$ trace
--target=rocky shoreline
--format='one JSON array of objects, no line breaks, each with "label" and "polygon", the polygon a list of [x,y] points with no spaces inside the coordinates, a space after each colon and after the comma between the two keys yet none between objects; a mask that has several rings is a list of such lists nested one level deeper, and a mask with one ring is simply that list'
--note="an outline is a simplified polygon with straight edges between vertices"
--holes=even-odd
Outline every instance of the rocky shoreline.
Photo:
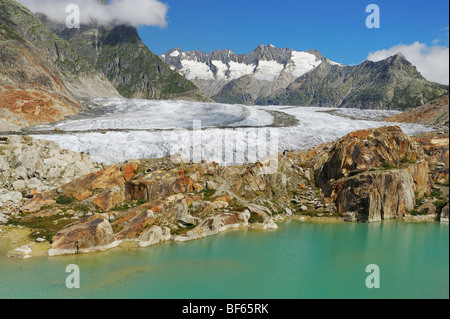
[{"label": "rocky shoreline", "polygon": [[[71,154],[56,145],[28,137],[6,137],[1,145],[8,155],[0,155],[0,175],[5,186],[2,194],[20,193],[16,199],[2,202],[0,212],[0,236],[9,235],[15,242],[8,256],[23,258],[46,255],[50,256],[96,252],[118,247],[146,247],[167,241],[183,242],[211,236],[230,229],[278,229],[277,223],[289,219],[307,222],[374,222],[391,219],[411,222],[448,221],[448,131],[437,131],[412,138],[404,134],[399,127],[392,126],[353,132],[334,143],[323,144],[309,150],[286,151],[278,155],[278,170],[273,174],[265,174],[271,161],[263,161],[251,164],[223,167],[216,163],[186,163],[179,157],[145,160],[135,160],[104,167],[89,161],[87,155]],[[42,187],[38,190],[30,188],[34,170],[39,171]],[[16,179],[29,187],[19,191],[11,173],[23,170],[22,179]],[[17,148],[22,156],[19,160],[12,155]],[[78,177],[71,174],[76,166],[85,170],[76,170]],[[39,153],[35,149],[44,149],[50,156]],[[76,178],[68,181],[67,174]],[[22,235],[12,235],[19,230]]]}]

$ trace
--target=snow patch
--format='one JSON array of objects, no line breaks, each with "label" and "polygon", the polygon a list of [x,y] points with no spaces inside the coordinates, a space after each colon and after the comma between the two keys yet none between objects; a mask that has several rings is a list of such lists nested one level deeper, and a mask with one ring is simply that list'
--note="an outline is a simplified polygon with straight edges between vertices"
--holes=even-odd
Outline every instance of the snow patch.
[{"label": "snow patch", "polygon": [[252,74],[256,66],[257,65],[251,64],[253,65],[247,65],[247,64],[230,61],[229,63],[230,67],[229,69],[230,73],[229,77],[231,80],[240,78],[241,77],[250,74]]},{"label": "snow patch", "polygon": [[264,80],[272,82],[280,75],[284,68],[285,67],[281,64],[275,61],[260,61],[258,66],[256,69],[254,74],[256,79],[260,80]]},{"label": "snow patch", "polygon": [[321,64],[322,62],[314,55],[306,52],[302,52],[292,51],[291,59],[294,64],[293,69],[290,73],[295,77],[299,77],[310,71]]},{"label": "snow patch", "polygon": [[217,68],[216,79],[228,79],[227,73],[229,69],[228,66],[221,61],[219,60],[212,60],[211,63]]},{"label": "snow patch", "polygon": [[183,67],[180,71],[181,76],[182,75],[189,80],[201,79],[206,80],[213,80],[214,76],[212,71],[206,63],[198,62],[199,61],[186,60],[182,60],[182,63]]}]

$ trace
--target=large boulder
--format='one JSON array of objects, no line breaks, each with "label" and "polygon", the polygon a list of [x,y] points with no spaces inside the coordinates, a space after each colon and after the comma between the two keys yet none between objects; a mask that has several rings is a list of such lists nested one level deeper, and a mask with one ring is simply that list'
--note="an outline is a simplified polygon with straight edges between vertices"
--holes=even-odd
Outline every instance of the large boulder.
[{"label": "large boulder", "polygon": [[40,192],[46,191],[60,186],[96,170],[98,165],[92,161],[88,155],[75,152],[63,149],[55,142],[37,139],[27,136],[8,136],[0,138],[0,184],[4,185],[8,183],[10,190],[29,192],[35,191]]},{"label": "large boulder", "polygon": [[83,219],[75,224],[63,229],[53,237],[51,248],[48,252],[49,256],[69,254],[87,253],[104,250],[117,246],[112,228],[108,220],[108,217],[102,214],[97,214]]},{"label": "large boulder", "polygon": [[362,130],[351,133],[341,138],[327,153],[325,162],[321,168],[315,172],[315,180],[318,187],[326,187],[329,183],[339,179],[349,177],[368,170],[378,168],[384,165],[399,166],[402,161],[416,161],[424,158],[424,151],[417,142],[402,132],[401,128],[395,126]]},{"label": "large boulder", "polygon": [[89,174],[81,178],[75,180],[63,186],[61,191],[67,196],[72,197],[79,201],[82,201],[87,199],[92,202],[104,211],[108,211],[115,207],[116,205],[125,201],[128,200],[127,185],[132,179],[139,164],[138,160],[131,162],[112,165],[103,170]]},{"label": "large boulder", "polygon": [[403,133],[400,128],[395,126],[357,131],[349,134],[338,141],[327,151],[317,156],[320,166],[316,167],[315,176],[316,185],[322,188],[327,196],[334,200],[338,213],[342,214],[350,220],[368,222],[401,217],[415,206],[415,196],[422,196],[429,191],[430,187],[428,172],[427,156],[418,142]]},{"label": "large boulder", "polygon": [[146,247],[157,244],[161,242],[170,240],[171,236],[170,229],[166,227],[154,226],[144,230],[141,234],[138,239],[140,248],[141,247]]},{"label": "large boulder", "polygon": [[427,155],[427,160],[431,168],[430,174],[433,181],[438,182],[444,184],[449,182],[449,130],[443,130],[439,131],[436,131],[424,133],[414,137],[416,141],[418,141],[426,153]]},{"label": "large boulder", "polygon": [[446,206],[442,208],[440,216],[440,220],[441,222],[445,222],[448,223],[449,221],[449,205],[448,202]]},{"label": "large boulder", "polygon": [[153,200],[170,194],[179,193],[183,193],[193,191],[193,181],[186,175],[184,170],[180,169],[175,169],[170,171],[156,170],[149,173],[141,177],[135,179],[129,184],[128,189],[130,199],[135,200]]},{"label": "large boulder", "polygon": [[349,178],[344,178],[337,181],[332,185],[332,190],[331,197],[334,199],[338,213],[345,215],[349,221],[356,221],[371,222],[386,219],[400,218],[415,206],[415,195],[422,196],[428,189],[427,165],[425,161],[404,169],[400,169],[385,171],[379,171],[365,172]]},{"label": "large boulder", "polygon": [[182,242],[201,238],[213,235],[224,231],[232,228],[247,227],[250,216],[250,212],[246,209],[244,212],[232,213],[223,213],[218,215],[212,216],[206,219],[199,225],[195,228],[181,235],[175,236],[174,239],[176,241]]}]

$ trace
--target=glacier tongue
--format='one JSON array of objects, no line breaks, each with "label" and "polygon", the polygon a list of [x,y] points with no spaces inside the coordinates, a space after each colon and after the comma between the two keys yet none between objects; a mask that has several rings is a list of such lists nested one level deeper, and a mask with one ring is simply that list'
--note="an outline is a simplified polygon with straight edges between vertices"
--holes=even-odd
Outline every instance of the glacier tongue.
[{"label": "glacier tongue", "polygon": [[[324,142],[331,142],[355,130],[395,124],[375,120],[382,116],[392,115],[394,111],[380,111],[372,112],[365,110],[347,109],[333,109],[309,107],[279,107],[269,106],[253,107],[213,103],[202,103],[178,101],[161,101],[114,99],[100,99],[95,101],[101,106],[96,111],[102,110],[103,114],[94,116],[89,113],[51,125],[41,126],[42,134],[33,135],[37,138],[57,141],[63,148],[90,154],[93,160],[110,164],[138,158],[157,158],[178,153],[186,158],[192,158],[192,149],[200,146],[202,158],[207,161],[214,160],[223,164],[238,164],[255,161],[286,149],[295,150],[309,148]],[[431,128],[415,124],[398,124],[406,134],[414,134],[432,130]],[[283,118],[297,119],[297,125],[283,127]],[[46,134],[56,128],[62,130],[66,134]],[[278,119],[274,118],[274,113],[285,114]],[[261,151],[261,144],[265,147],[265,151]],[[293,121],[286,121],[292,125]]]}]

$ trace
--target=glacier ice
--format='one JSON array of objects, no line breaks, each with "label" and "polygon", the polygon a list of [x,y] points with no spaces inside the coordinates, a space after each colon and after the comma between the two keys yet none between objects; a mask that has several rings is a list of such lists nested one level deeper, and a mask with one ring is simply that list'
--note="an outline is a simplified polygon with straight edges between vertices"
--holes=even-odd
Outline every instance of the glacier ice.
[{"label": "glacier ice", "polygon": [[[132,159],[147,158],[158,158],[177,153],[186,158],[193,158],[195,143],[199,144],[199,137],[195,138],[194,134],[201,134],[201,159],[209,161],[214,160],[223,164],[250,162],[267,157],[270,152],[311,148],[322,143],[334,141],[355,130],[392,125],[399,125],[406,134],[412,135],[432,130],[432,128],[416,124],[388,123],[378,120],[383,117],[392,115],[396,111],[374,111],[354,109],[338,109],[310,107],[275,106],[251,106],[179,101],[154,101],[134,99],[96,99],[97,108],[60,122],[36,127],[34,131],[41,131],[33,137],[56,141],[64,148],[89,154],[93,160],[110,164]],[[281,112],[287,116],[298,120],[298,124],[291,126],[271,127],[275,120],[272,111]],[[55,127],[62,130],[65,134],[54,134]],[[260,146],[264,143],[268,144],[265,152]],[[193,128],[194,123],[202,127],[198,130]],[[275,135],[277,140],[272,140]]]}]

